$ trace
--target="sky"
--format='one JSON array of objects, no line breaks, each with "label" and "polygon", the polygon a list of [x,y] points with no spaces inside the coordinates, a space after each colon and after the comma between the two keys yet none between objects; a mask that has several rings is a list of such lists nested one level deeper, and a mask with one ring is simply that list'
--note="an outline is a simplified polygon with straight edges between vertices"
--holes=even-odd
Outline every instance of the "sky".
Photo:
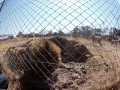
[{"label": "sky", "polygon": [[0,0],[1,3],[3,0]]},{"label": "sky", "polygon": [[104,29],[105,28],[109,28],[114,27],[119,28],[120,22],[120,0],[6,0],[5,4],[1,12],[0,13],[0,34],[10,34],[17,35],[18,32],[21,31],[24,33],[33,33],[31,32],[40,33],[46,33],[49,31],[57,32],[57,31],[61,30],[66,33],[71,31],[76,26],[90,26],[94,28],[100,28]]}]

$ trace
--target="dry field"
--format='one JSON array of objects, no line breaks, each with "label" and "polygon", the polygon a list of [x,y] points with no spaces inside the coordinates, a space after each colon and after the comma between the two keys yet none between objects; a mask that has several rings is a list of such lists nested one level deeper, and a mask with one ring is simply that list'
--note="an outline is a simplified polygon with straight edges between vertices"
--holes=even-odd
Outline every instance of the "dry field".
[{"label": "dry field", "polygon": [[[62,90],[115,90],[119,90],[120,82],[120,47],[118,44],[117,48],[115,45],[111,45],[109,42],[103,41],[102,42],[102,46],[97,45],[99,44],[93,45],[92,46],[92,42],[93,41],[82,38],[76,38],[78,39],[72,38],[71,37],[66,39],[71,40],[75,40],[78,42],[82,42],[88,49],[93,55],[94,56],[90,58],[84,63],[79,63],[84,66],[85,72],[84,72],[80,74],[74,72],[79,72],[79,70],[82,71],[81,68],[77,67],[78,63],[71,62],[63,65],[66,67],[61,67],[57,69],[55,69],[57,70],[53,73],[58,74],[58,80],[60,80],[53,85],[53,86],[55,89],[56,90],[61,90],[60,88],[62,88]],[[2,63],[4,68],[6,68],[6,62],[3,58],[4,55],[8,48],[12,46],[16,46],[21,44],[27,41],[32,38],[21,38],[17,39],[3,41],[0,41],[0,57],[1,63]],[[11,85],[12,87],[11,82],[8,90],[12,90],[13,90],[13,88],[11,89]],[[66,86],[66,83],[70,83],[68,84]],[[14,90],[17,90],[17,89],[14,88]],[[10,75],[9,73],[8,75]],[[73,79],[74,77],[74,81]],[[82,80],[84,81],[81,81]]]}]

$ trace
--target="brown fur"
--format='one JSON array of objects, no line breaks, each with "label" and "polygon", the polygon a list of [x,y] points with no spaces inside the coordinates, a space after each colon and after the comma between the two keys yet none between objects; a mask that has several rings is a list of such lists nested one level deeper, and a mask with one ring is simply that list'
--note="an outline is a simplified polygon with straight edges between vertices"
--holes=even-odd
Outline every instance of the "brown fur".
[{"label": "brown fur", "polygon": [[[18,74],[18,71],[23,72],[22,74],[23,74],[20,80],[23,87],[25,85],[28,87],[32,88],[33,87],[35,82],[43,83],[44,86],[45,85],[46,85],[43,79],[45,80],[51,77],[52,72],[57,68],[61,61],[61,57],[60,55],[61,51],[59,47],[57,46],[52,42],[48,40],[44,39],[39,39],[35,40],[32,40],[28,42],[23,45],[9,48],[5,55],[6,57],[7,62],[8,60],[8,65],[13,72],[17,72]],[[38,84],[41,86],[42,84]],[[30,84],[32,84],[32,87],[31,86]],[[41,88],[37,89],[39,90]],[[28,84],[29,86],[27,86]],[[27,90],[26,88],[25,90]]]},{"label": "brown fur", "polygon": [[87,60],[85,59],[89,58],[85,55],[89,54],[89,56],[93,56],[92,55],[86,47],[87,46],[83,45],[82,44],[75,41],[70,40],[72,41],[70,41],[64,38],[60,37],[56,37],[49,39],[61,48],[61,54],[63,62],[66,62],[64,63],[73,61],[76,62],[83,62]]}]

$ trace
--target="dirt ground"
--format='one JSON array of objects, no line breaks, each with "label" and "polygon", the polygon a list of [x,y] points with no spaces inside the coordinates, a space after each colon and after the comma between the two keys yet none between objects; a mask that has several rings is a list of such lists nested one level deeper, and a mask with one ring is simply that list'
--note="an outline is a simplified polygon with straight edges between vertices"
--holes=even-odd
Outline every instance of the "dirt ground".
[{"label": "dirt ground", "polygon": [[[115,45],[111,45],[110,43],[106,41],[102,41],[102,46],[100,46],[97,44],[93,45],[91,40],[86,39],[82,38],[66,38],[68,39],[77,40],[75,41],[81,42],[84,44],[93,55],[94,56],[90,58],[84,63],[79,63],[71,62],[64,64],[64,63],[53,73],[53,77],[55,74],[57,77],[57,82],[54,83],[52,87],[52,89],[57,90],[119,90],[120,78],[120,45],[119,45],[116,47]],[[25,42],[31,38],[24,38],[26,39],[20,38],[18,39],[8,40],[4,41],[0,41],[0,60],[3,65],[4,68],[6,64],[6,62],[3,58],[3,56],[9,47],[19,45]],[[9,87],[9,89],[7,90],[14,90]]]}]

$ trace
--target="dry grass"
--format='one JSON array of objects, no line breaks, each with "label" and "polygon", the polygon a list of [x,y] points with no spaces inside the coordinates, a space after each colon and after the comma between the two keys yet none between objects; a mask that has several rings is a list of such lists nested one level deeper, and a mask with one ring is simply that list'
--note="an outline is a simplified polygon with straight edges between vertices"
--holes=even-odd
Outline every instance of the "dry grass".
[{"label": "dry grass", "polygon": [[[82,38],[80,38],[75,41],[81,42],[85,45],[86,45],[89,50],[94,56],[94,57],[88,59],[88,60],[85,64],[87,74],[87,78],[88,78],[87,82],[78,86],[79,88],[79,90],[99,90],[97,89],[104,90],[112,90],[113,87],[113,90],[119,90],[118,88],[120,81],[120,46],[116,47],[118,48],[116,49],[115,45],[111,45],[111,44],[105,41],[102,42],[102,44],[104,45],[100,46],[97,44],[93,46],[91,40],[89,40]],[[16,39],[4,41],[0,41],[0,57],[1,61],[5,67],[6,62],[4,61],[2,57],[6,51],[9,47],[19,45],[23,43],[27,40],[29,39],[25,38],[27,39],[22,39],[23,38],[19,39],[20,40]],[[66,38],[72,40],[70,39],[76,40],[73,38],[68,38],[70,37]],[[12,90],[14,89],[10,89],[10,87],[9,86],[9,90]]]}]

